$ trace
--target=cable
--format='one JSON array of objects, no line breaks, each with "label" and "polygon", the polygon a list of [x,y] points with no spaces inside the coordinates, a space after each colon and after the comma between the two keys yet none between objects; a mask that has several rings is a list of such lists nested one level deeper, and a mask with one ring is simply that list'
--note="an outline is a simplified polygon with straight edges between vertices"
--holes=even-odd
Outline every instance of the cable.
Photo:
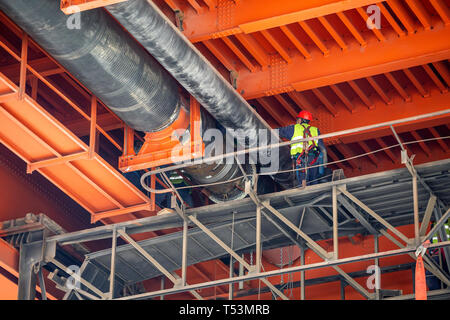
[{"label": "cable", "polygon": [[[255,174],[255,176],[270,175],[285,173],[324,166],[327,166],[352,160],[363,157],[400,146],[400,144],[396,144],[391,146],[386,147],[354,156],[335,161],[329,162],[325,164],[321,164],[297,169],[292,169]],[[224,184],[242,179],[245,176],[241,175],[232,179],[212,183],[196,185],[173,188],[176,190],[205,187],[216,185]],[[170,189],[160,190],[156,190],[149,187],[145,182],[145,178],[153,174],[150,170],[141,176],[141,181],[142,187],[146,190],[150,192],[159,193],[167,193],[174,191]],[[444,136],[446,137],[441,137],[418,140],[411,141],[403,143],[403,145],[407,145],[424,142],[449,139],[450,136]],[[313,181],[320,180],[324,178],[324,177],[318,178]],[[253,176],[249,174],[248,177]],[[311,180],[309,183],[313,182]]]}]

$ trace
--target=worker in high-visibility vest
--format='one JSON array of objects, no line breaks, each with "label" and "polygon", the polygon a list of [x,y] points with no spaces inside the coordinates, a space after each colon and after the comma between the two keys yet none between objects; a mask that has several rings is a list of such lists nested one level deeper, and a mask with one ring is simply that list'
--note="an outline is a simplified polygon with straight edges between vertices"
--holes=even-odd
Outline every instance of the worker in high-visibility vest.
[{"label": "worker in high-visibility vest", "polygon": [[[319,173],[319,168],[317,167],[320,153],[322,153],[323,163],[327,163],[326,149],[322,139],[315,139],[311,140],[292,144],[290,153],[292,158],[295,162],[297,180],[299,186],[306,186],[306,184],[312,185],[318,183]],[[309,137],[316,137],[320,135],[320,132],[318,128],[310,125],[310,122],[314,119],[311,113],[307,111],[302,111],[298,114],[296,124],[280,128],[279,133],[280,137],[293,141]],[[317,166],[310,168],[306,167]]]}]

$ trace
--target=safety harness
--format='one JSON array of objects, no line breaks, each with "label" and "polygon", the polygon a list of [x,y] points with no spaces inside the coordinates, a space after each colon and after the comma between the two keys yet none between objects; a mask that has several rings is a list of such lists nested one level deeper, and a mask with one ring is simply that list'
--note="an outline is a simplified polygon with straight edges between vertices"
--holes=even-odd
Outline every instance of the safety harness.
[{"label": "safety harness", "polygon": [[[300,167],[302,163],[302,159],[307,155],[308,155],[312,152],[314,152],[316,156],[315,156],[314,160],[309,165],[313,165],[317,162],[319,155],[317,140],[315,138],[310,145],[308,141],[302,141],[303,144],[302,153],[292,154],[291,155],[296,162],[296,167]],[[303,128],[303,137],[300,138],[305,138],[314,137],[311,133],[311,128],[310,124],[305,126],[302,122],[302,124],[298,124]],[[291,152],[296,146],[294,143],[291,148]],[[292,140],[299,137],[297,137],[293,137],[291,140]],[[295,136],[295,128],[294,130],[294,136]]]}]

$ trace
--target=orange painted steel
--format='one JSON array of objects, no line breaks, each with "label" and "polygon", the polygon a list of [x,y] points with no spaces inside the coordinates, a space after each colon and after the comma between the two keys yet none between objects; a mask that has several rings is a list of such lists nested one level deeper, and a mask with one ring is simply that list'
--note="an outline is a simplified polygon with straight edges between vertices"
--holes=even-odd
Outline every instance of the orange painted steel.
[{"label": "orange painted steel", "polygon": [[[119,210],[125,210],[130,207],[135,211],[150,209],[149,199],[103,159],[95,154],[92,160],[81,158],[82,154],[89,151],[89,147],[46,111],[35,101],[26,95],[22,101],[16,96],[0,104],[0,141],[28,164],[30,170],[34,168],[77,202],[93,216],[97,213],[102,213],[103,218],[107,217],[106,213],[111,210],[114,215]],[[2,74],[0,74],[0,92],[7,93],[17,93],[20,89]],[[42,161],[46,161],[44,167]]]},{"label": "orange painted steel", "polygon": [[19,263],[19,255],[18,251],[5,241],[2,239],[0,239],[0,267],[4,269],[8,272],[16,277],[18,277]]},{"label": "orange painted steel", "polygon": [[[282,3],[271,0],[249,0],[236,2],[232,0],[222,1],[217,4],[217,11],[204,11],[201,15],[191,9],[182,1],[174,1],[184,13],[185,28],[184,33],[192,42],[198,42],[230,35],[234,34],[249,33],[260,31],[335,13],[381,2],[377,0],[355,0],[351,1],[341,0],[312,0],[308,1],[288,0],[283,0]],[[228,20],[224,19],[217,20],[218,12],[228,16]]]},{"label": "orange painted steel", "polygon": [[89,10],[114,4],[126,1],[128,0],[61,0],[60,6],[62,11],[66,14],[71,14],[87,10]]},{"label": "orange painted steel", "polygon": [[252,99],[272,94],[276,92],[302,91],[333,84],[416,66],[450,58],[450,27],[445,27],[441,25],[430,31],[425,31],[403,37],[398,37],[393,34],[386,36],[387,40],[381,43],[376,41],[369,41],[362,55],[360,45],[349,45],[347,51],[333,51],[328,57],[312,52],[312,61],[306,61],[303,55],[291,55],[291,63],[285,65],[283,70],[279,73],[283,75],[282,82],[273,83],[272,79],[275,66],[268,70],[262,70],[251,72],[245,69],[240,69],[237,81],[238,92],[243,91],[244,99]]},{"label": "orange painted steel", "polygon": [[[144,143],[136,155],[134,148],[134,136],[129,133],[133,131],[129,129],[126,135],[126,146],[125,151],[119,160],[119,169],[124,172],[128,172],[156,167],[172,163],[176,160],[181,161],[197,158],[202,156],[204,152],[204,145],[201,135],[201,122],[200,105],[194,98],[190,98],[190,110],[189,115],[183,107],[178,117],[170,126],[161,131],[146,133]],[[180,135],[184,133],[188,128],[190,132],[190,141],[182,145],[179,141],[179,137],[174,137],[172,133],[176,132]]]}]

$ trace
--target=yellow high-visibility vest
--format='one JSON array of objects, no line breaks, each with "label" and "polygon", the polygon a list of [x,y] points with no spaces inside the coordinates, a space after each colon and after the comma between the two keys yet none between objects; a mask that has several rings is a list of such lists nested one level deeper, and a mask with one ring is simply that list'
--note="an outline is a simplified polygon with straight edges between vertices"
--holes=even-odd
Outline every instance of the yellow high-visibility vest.
[{"label": "yellow high-visibility vest", "polygon": [[[306,138],[305,133],[309,127],[309,131],[310,135],[307,137],[315,137],[319,135],[318,132],[318,128],[305,123],[303,124],[296,124],[294,128],[294,133],[291,139],[291,141],[297,140],[301,139]],[[314,139],[314,140],[307,141],[305,142],[295,143],[291,145],[291,155],[301,154],[304,150],[305,147],[308,151],[313,145],[317,146],[318,144],[318,139]]]}]

